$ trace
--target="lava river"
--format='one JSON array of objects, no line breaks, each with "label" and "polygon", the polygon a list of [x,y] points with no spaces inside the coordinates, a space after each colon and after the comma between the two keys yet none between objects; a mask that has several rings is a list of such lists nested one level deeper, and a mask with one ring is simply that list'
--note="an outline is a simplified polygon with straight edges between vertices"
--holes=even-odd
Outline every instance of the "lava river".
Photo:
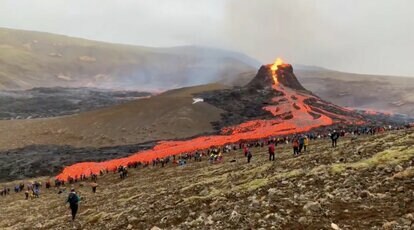
[{"label": "lava river", "polygon": [[[274,119],[264,120],[251,120],[238,125],[222,129],[219,135],[204,136],[182,141],[161,141],[152,149],[138,152],[128,157],[101,162],[88,162],[78,163],[64,168],[63,172],[57,176],[57,179],[66,180],[69,176],[73,178],[100,172],[105,169],[112,170],[119,166],[135,162],[149,162],[156,158],[160,158],[207,149],[213,146],[222,146],[227,144],[236,143],[243,141],[262,139],[270,136],[287,135],[297,133],[306,132],[314,128],[331,125],[339,121],[335,118],[352,123],[358,123],[360,121],[336,114],[334,114],[321,108],[315,111],[314,107],[305,103],[306,100],[312,98],[319,101],[319,97],[287,87],[275,80],[272,89],[283,93],[283,96],[279,96],[272,99],[272,104],[263,108],[274,115]],[[337,107],[342,110],[346,110],[339,107]],[[271,71],[275,71],[274,67]]]}]

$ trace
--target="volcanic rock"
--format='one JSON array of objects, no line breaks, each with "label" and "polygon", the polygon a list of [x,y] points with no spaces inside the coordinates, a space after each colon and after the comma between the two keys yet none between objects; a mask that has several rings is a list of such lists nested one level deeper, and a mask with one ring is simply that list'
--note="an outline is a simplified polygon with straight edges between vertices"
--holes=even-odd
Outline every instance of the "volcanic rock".
[{"label": "volcanic rock", "polygon": [[[300,83],[294,73],[292,65],[288,64],[283,64],[278,66],[278,68],[276,71],[276,77],[279,83],[285,86],[293,89],[307,91]],[[275,83],[272,76],[273,74],[270,65],[263,65],[259,70],[256,76],[252,81],[247,84],[247,87],[257,89],[269,89]]]},{"label": "volcanic rock", "polygon": [[321,206],[319,202],[314,202],[310,201],[308,202],[304,205],[303,210],[309,215],[313,213],[318,212],[321,210]]}]

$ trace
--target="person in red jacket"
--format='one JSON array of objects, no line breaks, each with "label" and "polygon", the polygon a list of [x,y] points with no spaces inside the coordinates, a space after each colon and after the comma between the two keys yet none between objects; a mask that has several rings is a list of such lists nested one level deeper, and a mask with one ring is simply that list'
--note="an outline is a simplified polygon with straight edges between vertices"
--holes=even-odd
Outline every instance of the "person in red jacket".
[{"label": "person in red jacket", "polygon": [[292,144],[293,148],[293,152],[294,156],[299,155],[299,141],[297,137],[293,139]]},{"label": "person in red jacket", "polygon": [[270,143],[268,149],[269,157],[269,161],[274,161],[275,159],[275,145],[272,143]]}]

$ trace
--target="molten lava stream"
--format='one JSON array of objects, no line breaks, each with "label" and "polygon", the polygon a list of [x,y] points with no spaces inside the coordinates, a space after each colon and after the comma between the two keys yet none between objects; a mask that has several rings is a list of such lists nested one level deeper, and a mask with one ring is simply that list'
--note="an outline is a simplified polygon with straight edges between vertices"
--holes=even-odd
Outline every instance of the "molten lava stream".
[{"label": "molten lava stream", "polygon": [[[272,102],[277,102],[278,106],[267,106],[263,108],[274,115],[276,119],[268,120],[258,120],[248,121],[236,126],[224,128],[220,135],[206,136],[198,137],[190,140],[180,141],[164,141],[160,142],[152,149],[138,152],[128,157],[101,162],[90,162],[78,163],[64,168],[63,172],[56,177],[61,180],[67,180],[69,176],[73,178],[93,173],[97,174],[102,170],[112,170],[122,165],[127,165],[128,163],[141,162],[149,162],[155,159],[185,153],[190,153],[199,150],[204,150],[216,146],[221,146],[232,143],[237,143],[241,141],[256,140],[269,137],[269,136],[286,135],[297,133],[305,132],[318,127],[331,125],[335,122],[331,118],[325,115],[330,113],[323,111],[324,115],[313,110],[311,106],[306,105],[304,101],[309,98],[316,98],[312,95],[306,96],[298,93],[294,90],[286,87],[282,87],[279,83],[277,73],[278,68],[284,64],[281,59],[277,59],[275,63],[271,66],[272,75],[274,82],[273,89],[284,93],[284,100],[280,100],[280,97],[273,98]],[[286,120],[279,119],[281,114],[292,114],[293,118]],[[316,120],[309,112],[321,115]]]}]

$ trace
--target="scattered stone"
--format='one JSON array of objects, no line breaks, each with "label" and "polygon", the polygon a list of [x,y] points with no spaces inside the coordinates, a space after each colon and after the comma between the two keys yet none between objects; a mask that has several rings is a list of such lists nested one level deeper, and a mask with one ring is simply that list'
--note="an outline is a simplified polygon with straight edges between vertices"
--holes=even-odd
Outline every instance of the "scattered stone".
[{"label": "scattered stone", "polygon": [[398,224],[396,221],[390,221],[392,222],[387,222],[383,224],[382,228],[385,230],[391,230],[395,228]]},{"label": "scattered stone", "polygon": [[406,213],[405,218],[406,218],[414,222],[414,215],[411,213],[407,214]]},{"label": "scattered stone", "polygon": [[133,229],[133,226],[130,224],[128,224],[127,229],[129,230]]},{"label": "scattered stone", "polygon": [[203,189],[199,194],[201,196],[208,196],[209,194],[209,192],[207,188]]},{"label": "scattered stone", "polygon": [[337,224],[333,223],[331,223],[331,228],[335,230],[341,230]]},{"label": "scattered stone", "polygon": [[230,217],[230,221],[235,222],[239,222],[239,221],[241,217],[241,215],[237,212],[234,210],[233,210]]},{"label": "scattered stone", "polygon": [[268,195],[271,196],[275,195],[277,192],[276,188],[271,188],[269,189],[268,190]]},{"label": "scattered stone", "polygon": [[298,221],[301,225],[306,225],[308,221],[309,220],[305,217],[300,217]]},{"label": "scattered stone", "polygon": [[395,165],[394,171],[396,172],[400,172],[404,170],[402,166],[401,165],[397,165],[396,167]]},{"label": "scattered stone", "polygon": [[321,210],[322,209],[320,203],[316,202],[308,201],[310,202],[308,202],[304,205],[303,210],[309,215],[315,212],[317,212]]}]

